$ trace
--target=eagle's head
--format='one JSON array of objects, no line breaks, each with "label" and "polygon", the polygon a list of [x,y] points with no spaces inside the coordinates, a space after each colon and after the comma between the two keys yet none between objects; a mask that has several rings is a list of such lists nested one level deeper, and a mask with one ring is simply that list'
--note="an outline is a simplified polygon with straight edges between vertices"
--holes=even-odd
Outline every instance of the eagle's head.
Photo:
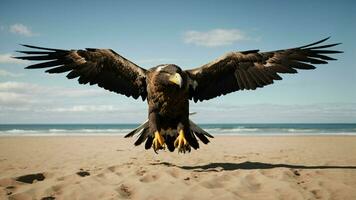
[{"label": "eagle's head", "polygon": [[155,71],[157,72],[157,80],[159,80],[160,84],[169,85],[174,87],[183,88],[186,84],[186,77],[181,68],[176,65],[172,64],[163,64],[165,65],[160,65],[156,67]]}]

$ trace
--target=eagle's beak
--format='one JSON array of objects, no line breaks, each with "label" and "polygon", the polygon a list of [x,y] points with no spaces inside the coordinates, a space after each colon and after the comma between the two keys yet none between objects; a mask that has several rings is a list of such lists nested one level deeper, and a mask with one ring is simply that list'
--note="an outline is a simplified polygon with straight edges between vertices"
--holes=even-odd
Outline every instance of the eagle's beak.
[{"label": "eagle's beak", "polygon": [[177,84],[181,89],[183,81],[181,75],[178,73],[173,74],[175,75],[170,76],[169,81],[170,81],[175,84]]}]

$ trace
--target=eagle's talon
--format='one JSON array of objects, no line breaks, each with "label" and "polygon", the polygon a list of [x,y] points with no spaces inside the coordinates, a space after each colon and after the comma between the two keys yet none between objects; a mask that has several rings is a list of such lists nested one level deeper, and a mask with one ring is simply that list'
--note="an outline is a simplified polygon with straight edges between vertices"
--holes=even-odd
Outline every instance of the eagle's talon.
[{"label": "eagle's talon", "polygon": [[154,135],[154,137],[153,141],[152,146],[155,152],[157,153],[158,150],[165,149],[165,141],[164,139],[158,131],[156,131]]},{"label": "eagle's talon", "polygon": [[188,152],[188,154],[191,150],[191,148],[189,144],[185,145],[183,147],[179,148],[178,149],[178,153],[184,153]]},{"label": "eagle's talon", "polygon": [[190,146],[185,137],[184,132],[185,131],[181,130],[179,132],[179,136],[177,138],[174,143],[175,148],[178,148],[178,152],[181,153],[185,153],[186,151],[190,152]]}]

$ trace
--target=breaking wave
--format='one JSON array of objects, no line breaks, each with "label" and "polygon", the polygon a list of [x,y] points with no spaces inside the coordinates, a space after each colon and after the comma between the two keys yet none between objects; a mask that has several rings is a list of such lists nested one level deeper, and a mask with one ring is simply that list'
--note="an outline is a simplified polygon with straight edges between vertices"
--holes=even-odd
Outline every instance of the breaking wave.
[{"label": "breaking wave", "polygon": [[[356,135],[356,124],[202,124],[201,127],[206,131],[214,135]],[[45,125],[17,125],[0,125],[0,136],[75,136],[112,135],[125,135],[135,128],[138,124],[77,124]]]}]

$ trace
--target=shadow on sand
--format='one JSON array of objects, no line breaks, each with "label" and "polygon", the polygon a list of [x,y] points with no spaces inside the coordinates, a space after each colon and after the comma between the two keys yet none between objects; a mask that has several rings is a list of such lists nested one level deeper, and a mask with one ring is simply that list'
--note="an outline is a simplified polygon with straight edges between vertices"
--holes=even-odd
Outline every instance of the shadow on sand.
[{"label": "shadow on sand", "polygon": [[243,170],[264,169],[282,168],[299,169],[356,169],[356,166],[349,166],[319,165],[311,166],[303,165],[281,164],[264,163],[260,162],[255,162],[245,161],[247,162],[237,163],[210,163],[205,165],[193,166],[178,166],[167,162],[153,163],[151,164],[154,165],[164,165],[170,167],[176,167],[187,170],[202,171],[200,172],[209,171],[222,171]]}]

